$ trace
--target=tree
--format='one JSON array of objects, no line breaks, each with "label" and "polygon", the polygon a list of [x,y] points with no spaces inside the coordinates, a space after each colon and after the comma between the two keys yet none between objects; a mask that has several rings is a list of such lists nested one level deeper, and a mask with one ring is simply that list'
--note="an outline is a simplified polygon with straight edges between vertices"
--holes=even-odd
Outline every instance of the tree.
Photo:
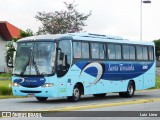
[{"label": "tree", "polygon": [[32,36],[33,36],[33,34],[32,30],[28,29],[25,31],[20,30],[20,36],[17,38],[13,38],[13,40],[9,42],[8,41],[6,48],[7,46],[7,51],[6,55],[7,53],[6,57],[6,61],[10,61],[8,62],[13,63],[13,56],[15,49],[14,43],[18,40],[25,37]]},{"label": "tree", "polygon": [[155,43],[155,49],[157,60],[160,55],[160,39],[152,41]]},{"label": "tree", "polygon": [[37,34],[48,34],[46,33],[53,34],[60,34],[64,33],[77,32],[82,31],[84,26],[86,26],[85,22],[91,14],[91,10],[88,14],[80,13],[76,8],[77,6],[74,1],[72,3],[68,3],[64,2],[65,6],[68,9],[66,10],[56,11],[48,13],[44,12],[38,12],[36,16],[34,17],[42,23],[42,27],[39,27]]},{"label": "tree", "polygon": [[30,29],[25,30],[27,31],[23,31],[21,30],[20,34],[20,38],[28,37],[29,36],[33,36],[33,31]]},{"label": "tree", "polygon": [[27,31],[20,30],[20,36],[18,37],[14,37],[12,41],[10,42],[15,42],[20,39],[26,37],[33,36],[34,35],[32,30],[30,29],[25,30]]}]

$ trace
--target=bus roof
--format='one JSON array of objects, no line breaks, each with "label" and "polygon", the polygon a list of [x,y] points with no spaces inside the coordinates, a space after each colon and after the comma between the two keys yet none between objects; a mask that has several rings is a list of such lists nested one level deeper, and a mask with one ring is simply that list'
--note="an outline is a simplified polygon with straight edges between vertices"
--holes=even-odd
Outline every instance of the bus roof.
[{"label": "bus roof", "polygon": [[154,45],[154,42],[138,41],[130,41],[126,39],[121,38],[123,37],[118,36],[102,35],[98,34],[84,33],[68,33],[66,34],[62,34],[48,35],[44,35],[32,36],[23,38],[19,40],[18,41],[18,42],[27,41],[37,41],[48,40],[52,41],[57,40],[77,40],[82,41],[80,40],[87,41],[106,42],[121,43],[136,44],[152,45]]}]

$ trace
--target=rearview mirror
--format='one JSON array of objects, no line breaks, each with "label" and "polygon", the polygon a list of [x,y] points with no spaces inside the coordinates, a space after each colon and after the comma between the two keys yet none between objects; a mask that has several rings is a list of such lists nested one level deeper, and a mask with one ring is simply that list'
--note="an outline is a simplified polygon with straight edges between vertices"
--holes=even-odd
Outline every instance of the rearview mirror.
[{"label": "rearview mirror", "polygon": [[13,60],[9,54],[7,54],[6,59],[7,68],[8,67],[13,68]]},{"label": "rearview mirror", "polygon": [[60,52],[60,58],[58,59],[63,60],[64,58],[64,53],[62,52]]}]

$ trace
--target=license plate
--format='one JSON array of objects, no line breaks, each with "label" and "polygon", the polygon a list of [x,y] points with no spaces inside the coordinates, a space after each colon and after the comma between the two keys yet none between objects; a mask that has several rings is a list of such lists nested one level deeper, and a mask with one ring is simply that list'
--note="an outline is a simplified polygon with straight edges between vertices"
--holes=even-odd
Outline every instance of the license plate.
[{"label": "license plate", "polygon": [[28,97],[34,97],[34,94],[28,94]]}]

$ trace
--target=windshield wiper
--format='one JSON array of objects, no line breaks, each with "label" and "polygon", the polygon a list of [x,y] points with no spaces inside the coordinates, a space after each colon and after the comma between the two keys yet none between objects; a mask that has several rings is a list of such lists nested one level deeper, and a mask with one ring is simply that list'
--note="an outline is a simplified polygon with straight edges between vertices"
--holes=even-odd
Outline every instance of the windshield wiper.
[{"label": "windshield wiper", "polygon": [[40,73],[37,65],[35,61],[34,60],[34,55],[33,57],[33,64],[35,68],[35,70],[38,76],[39,74],[40,76]]},{"label": "windshield wiper", "polygon": [[22,75],[25,73],[27,66],[31,67],[30,68],[30,75],[31,73],[31,68],[32,70],[31,66],[33,65],[38,76],[39,74],[40,76],[40,73],[37,65],[35,61],[34,60],[34,56],[33,51],[34,45],[33,48],[30,48],[30,54],[28,56],[29,59],[28,60],[22,69],[21,73],[19,74]]},{"label": "windshield wiper", "polygon": [[31,61],[32,51],[32,47],[30,50],[30,54],[28,56],[29,59],[28,60],[22,69],[22,70],[20,74],[21,75],[23,75],[25,72],[28,65],[29,67],[29,63],[31,68]]},{"label": "windshield wiper", "polygon": [[[35,68],[35,70],[37,74],[37,75],[41,75],[40,74],[39,70],[35,61],[33,61],[33,64]],[[27,66],[29,65],[29,61],[28,61],[23,68],[20,74],[23,75],[26,70]]]},{"label": "windshield wiper", "polygon": [[26,70],[26,69],[29,64],[29,60],[24,66],[22,69],[21,73],[19,74],[22,75],[23,75]]}]

